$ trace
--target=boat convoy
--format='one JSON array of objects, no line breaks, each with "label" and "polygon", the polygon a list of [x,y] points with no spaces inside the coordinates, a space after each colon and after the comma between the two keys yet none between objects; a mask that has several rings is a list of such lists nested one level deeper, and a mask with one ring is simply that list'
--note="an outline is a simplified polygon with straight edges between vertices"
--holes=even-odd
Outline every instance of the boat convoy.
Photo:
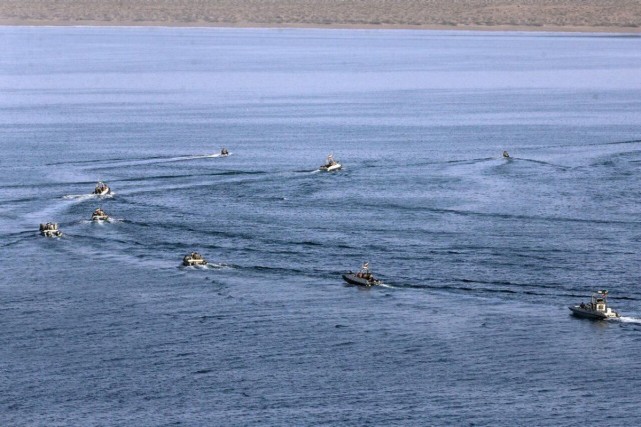
[{"label": "boat convoy", "polygon": [[[608,306],[607,300],[608,290],[599,290],[592,294],[590,303],[581,303],[578,305],[568,307],[574,316],[596,320],[606,320],[620,317],[620,314]],[[342,274],[342,278],[349,284],[364,287],[369,287],[382,284],[382,281],[375,278],[370,269],[369,262],[365,262],[357,273],[349,272]]]},{"label": "boat convoy", "polygon": [[572,312],[573,315],[584,318],[599,320],[604,320],[621,317],[619,313],[613,310],[608,305],[607,300],[608,290],[599,290],[592,294],[590,303],[581,303],[578,305],[568,307]]},{"label": "boat convoy", "polygon": [[[592,294],[590,302],[568,307],[574,316],[596,320],[603,320],[619,318],[620,314],[608,306],[607,298],[608,290],[599,290]],[[343,280],[351,285],[366,287],[381,285],[382,281],[374,277],[369,266],[369,262],[365,262],[357,273],[350,271],[342,274]],[[40,224],[39,228],[40,234],[46,237],[61,237],[62,235],[57,223],[48,222]],[[197,252],[192,252],[183,257],[183,266],[206,266],[207,262],[202,255]],[[329,154],[324,165],[320,166],[320,170],[329,172],[340,170],[343,166]],[[99,181],[92,194],[100,196],[111,194],[111,189],[105,182]],[[97,222],[106,221],[111,218],[100,207],[92,212],[91,220]],[[229,151],[223,146],[219,156],[229,156]],[[507,151],[503,151],[502,156],[507,159],[511,158]]]}]

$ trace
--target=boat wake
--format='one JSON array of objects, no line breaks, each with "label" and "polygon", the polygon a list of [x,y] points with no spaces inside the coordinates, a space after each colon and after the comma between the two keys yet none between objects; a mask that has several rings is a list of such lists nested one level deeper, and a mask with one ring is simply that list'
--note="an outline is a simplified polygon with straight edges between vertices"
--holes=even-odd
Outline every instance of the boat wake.
[{"label": "boat wake", "polygon": [[99,167],[91,167],[92,170],[112,169],[115,167],[134,167],[176,162],[181,162],[201,159],[225,157],[232,155],[231,151],[227,156],[223,156],[219,153],[210,154],[188,155],[165,157],[155,157],[147,159],[128,161],[120,161],[109,164],[104,164]]},{"label": "boat wake", "polygon": [[182,156],[178,156],[164,159],[156,160],[158,162],[166,162],[183,161],[199,159],[206,158],[215,158],[231,156],[234,153],[230,152],[224,156],[220,153],[204,154],[186,155]]},{"label": "boat wake", "polygon": [[180,269],[187,270],[214,270],[231,269],[234,267],[230,265],[223,263],[208,263],[205,265],[193,265],[187,266],[183,265],[179,266]]},{"label": "boat wake", "polygon": [[187,161],[208,158],[216,158],[222,156],[219,154],[203,154],[199,155],[195,155],[181,156],[174,157],[158,160],[153,161],[150,163],[146,163],[149,164],[165,163],[176,162]]},{"label": "boat wake", "polygon": [[104,220],[99,220],[97,221],[89,219],[85,219],[78,222],[81,224],[89,224],[104,225],[104,223],[116,223],[123,222],[126,220],[122,218],[117,218],[109,217],[108,219]]},{"label": "boat wake", "polygon": [[228,154],[224,155],[223,155],[219,153],[212,154],[199,156],[193,156],[194,159],[201,158],[210,158],[227,157],[232,155],[234,153],[230,152]]},{"label": "boat wake", "polygon": [[394,289],[396,287],[388,284],[383,283],[379,283],[378,285],[377,283],[377,286],[390,289]]},{"label": "boat wake", "polygon": [[114,192],[110,192],[112,193],[106,195],[90,194],[68,195],[63,196],[63,199],[68,200],[79,200],[79,201],[92,199],[97,198],[112,198],[115,194]]},{"label": "boat wake", "polygon": [[641,318],[630,317],[626,316],[621,316],[623,317],[618,318],[619,321],[624,323],[628,323],[641,324]]},{"label": "boat wake", "polygon": [[208,263],[206,267],[207,267],[210,269],[233,269],[233,266],[229,264],[221,263]]},{"label": "boat wake", "polygon": [[549,166],[556,168],[560,170],[569,170],[570,168],[566,166],[558,164],[538,160],[521,158],[522,159],[517,159],[526,162],[528,162],[540,165]]}]

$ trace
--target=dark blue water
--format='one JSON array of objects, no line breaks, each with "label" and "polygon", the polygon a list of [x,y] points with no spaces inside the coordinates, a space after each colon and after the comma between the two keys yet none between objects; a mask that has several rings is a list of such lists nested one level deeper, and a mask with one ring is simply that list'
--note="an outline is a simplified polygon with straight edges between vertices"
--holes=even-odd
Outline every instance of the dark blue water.
[{"label": "dark blue water", "polygon": [[[206,29],[4,28],[0,36],[0,425],[529,425],[641,425],[641,262],[641,38],[625,36],[387,31]],[[625,316],[620,321],[594,322],[571,318],[567,306],[583,301],[597,288],[610,289],[611,305]],[[367,260],[386,286],[364,289],[344,286],[340,275]],[[207,269],[179,267],[183,255],[198,250],[211,262]],[[37,235],[39,222],[58,221],[65,237],[50,240]],[[328,174],[315,171],[330,151],[345,165],[341,172]],[[106,181],[115,193],[102,199],[89,195],[98,180]],[[99,225],[88,220],[98,206],[115,219]],[[224,145],[232,154],[226,158],[212,156]]]}]

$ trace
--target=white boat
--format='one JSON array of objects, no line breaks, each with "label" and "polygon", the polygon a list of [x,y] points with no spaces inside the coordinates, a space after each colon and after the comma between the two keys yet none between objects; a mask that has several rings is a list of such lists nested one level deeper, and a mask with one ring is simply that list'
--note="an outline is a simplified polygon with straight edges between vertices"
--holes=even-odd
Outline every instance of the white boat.
[{"label": "white boat", "polygon": [[184,257],[183,260],[183,265],[186,266],[195,266],[199,265],[202,266],[207,265],[207,261],[200,254],[196,252],[192,252]]},{"label": "white boat", "polygon": [[608,290],[599,290],[592,294],[591,301],[588,303],[582,303],[578,305],[568,307],[576,317],[580,317],[599,320],[603,320],[620,317],[619,313],[613,310],[608,305],[607,300]]},{"label": "white boat", "polygon": [[224,157],[229,156],[229,151],[224,147],[222,147],[220,154],[221,157]]},{"label": "white boat", "polygon": [[94,190],[93,194],[100,195],[106,195],[111,193],[111,190],[108,185],[103,182],[98,182]]},{"label": "white boat", "polygon": [[369,263],[365,261],[358,273],[349,272],[342,275],[343,278],[347,283],[355,285],[368,287],[381,284],[382,282],[374,277],[371,272],[369,268]]},{"label": "white boat", "polygon": [[62,236],[62,232],[58,229],[58,224],[49,222],[44,224],[40,224],[39,230],[42,235],[48,237],[58,237]]},{"label": "white boat", "polygon": [[332,154],[329,154],[327,158],[326,163],[319,168],[320,170],[329,172],[339,170],[343,167],[342,166],[338,161],[334,159]]},{"label": "white boat", "polygon": [[109,219],[109,217],[101,208],[97,208],[92,214],[91,219],[93,221],[105,221]]},{"label": "white boat", "polygon": [[503,151],[502,155],[503,157],[508,159],[511,158],[508,152],[507,151]]}]

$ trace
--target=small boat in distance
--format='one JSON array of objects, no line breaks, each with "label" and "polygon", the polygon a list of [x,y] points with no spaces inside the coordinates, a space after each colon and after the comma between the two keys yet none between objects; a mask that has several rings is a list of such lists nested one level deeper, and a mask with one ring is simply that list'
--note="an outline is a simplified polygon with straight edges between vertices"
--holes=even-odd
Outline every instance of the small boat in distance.
[{"label": "small boat in distance", "polygon": [[203,266],[207,265],[207,261],[200,254],[196,252],[192,252],[184,257],[183,260],[183,265],[186,266],[199,266],[197,265]]},{"label": "small boat in distance", "polygon": [[109,219],[109,217],[101,208],[97,208],[92,214],[91,219],[93,221],[105,221]]},{"label": "small boat in distance", "polygon": [[608,305],[607,300],[608,290],[599,290],[592,294],[591,301],[588,303],[582,303],[578,305],[568,307],[576,317],[580,317],[599,320],[603,320],[620,317],[619,313],[613,310]]},{"label": "small boat in distance", "polygon": [[511,158],[508,152],[507,151],[503,151],[502,156],[505,158]]},{"label": "small boat in distance", "polygon": [[320,170],[325,171],[332,171],[339,170],[343,167],[342,166],[338,161],[334,159],[332,154],[329,154],[327,157],[326,163],[319,168]]},{"label": "small boat in distance", "polygon": [[374,277],[369,268],[369,263],[365,261],[358,273],[349,272],[342,275],[343,278],[347,283],[355,285],[368,287],[381,284],[382,282]]},{"label": "small boat in distance", "polygon": [[220,152],[220,156],[225,157],[223,156],[227,156],[229,155],[229,151],[224,147],[222,147]]},{"label": "small boat in distance", "polygon": [[62,236],[62,232],[58,229],[58,224],[56,223],[49,222],[44,224],[41,223],[39,227],[40,232],[43,236],[48,237],[58,237]]},{"label": "small boat in distance", "polygon": [[93,192],[93,194],[98,195],[106,195],[111,193],[111,190],[108,185],[103,182],[98,182]]}]

